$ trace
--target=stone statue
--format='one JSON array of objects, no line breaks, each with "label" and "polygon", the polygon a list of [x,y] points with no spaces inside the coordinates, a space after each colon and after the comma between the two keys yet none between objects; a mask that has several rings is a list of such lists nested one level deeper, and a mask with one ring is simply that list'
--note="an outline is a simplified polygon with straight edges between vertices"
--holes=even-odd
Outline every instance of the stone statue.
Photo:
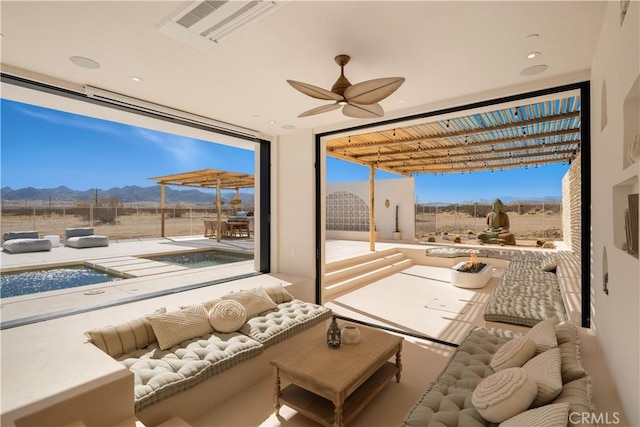
[{"label": "stone statue", "polygon": [[480,243],[497,243],[503,245],[516,245],[515,236],[509,232],[509,219],[507,214],[502,211],[503,205],[500,199],[495,199],[492,205],[492,211],[486,216],[487,229],[483,232],[479,233],[477,237]]}]

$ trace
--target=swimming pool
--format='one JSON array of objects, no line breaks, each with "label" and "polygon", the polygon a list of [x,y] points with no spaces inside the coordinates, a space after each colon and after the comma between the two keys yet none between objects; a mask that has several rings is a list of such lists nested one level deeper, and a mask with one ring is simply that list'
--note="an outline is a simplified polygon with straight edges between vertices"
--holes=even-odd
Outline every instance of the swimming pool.
[{"label": "swimming pool", "polygon": [[70,267],[1,274],[0,277],[0,297],[4,298],[38,293],[47,291],[64,289],[87,285],[119,280],[120,278],[83,266]]},{"label": "swimming pool", "polygon": [[204,251],[153,257],[148,259],[156,261],[185,266],[191,268],[199,268],[219,265],[243,261],[252,260],[254,257],[252,253],[241,253],[215,250],[213,251]]}]

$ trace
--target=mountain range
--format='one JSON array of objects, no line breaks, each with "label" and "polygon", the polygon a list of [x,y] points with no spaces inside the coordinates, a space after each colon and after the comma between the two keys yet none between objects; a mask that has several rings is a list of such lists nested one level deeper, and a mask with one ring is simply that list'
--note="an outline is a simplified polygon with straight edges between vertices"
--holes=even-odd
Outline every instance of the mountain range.
[{"label": "mountain range", "polygon": [[[135,186],[115,187],[107,190],[95,189],[83,191],[73,190],[65,186],[61,186],[54,188],[40,188],[28,187],[14,190],[10,187],[1,187],[0,192],[0,198],[4,201],[40,201],[63,202],[84,201],[88,202],[105,198],[116,199],[121,203],[152,202],[158,203],[160,199],[160,186],[155,185],[146,187]],[[196,189],[177,190],[167,186],[165,190],[166,203],[171,204],[211,205],[215,199],[215,191],[204,192]],[[239,197],[243,204],[254,205],[254,194],[240,191]],[[236,197],[235,191],[222,191],[221,196],[223,201],[228,202]]]}]

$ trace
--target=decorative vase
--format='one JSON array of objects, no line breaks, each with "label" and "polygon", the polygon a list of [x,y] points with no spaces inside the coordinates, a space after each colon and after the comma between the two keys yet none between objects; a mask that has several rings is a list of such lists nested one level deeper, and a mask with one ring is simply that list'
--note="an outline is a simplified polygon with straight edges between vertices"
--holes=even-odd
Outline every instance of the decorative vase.
[{"label": "decorative vase", "polygon": [[329,348],[334,349],[339,349],[341,342],[341,333],[339,328],[335,317],[333,317],[331,322],[327,331],[327,344]]},{"label": "decorative vase", "polygon": [[342,328],[341,333],[341,339],[342,343],[347,344],[356,344],[360,342],[361,338],[359,329],[355,326],[350,325]]}]

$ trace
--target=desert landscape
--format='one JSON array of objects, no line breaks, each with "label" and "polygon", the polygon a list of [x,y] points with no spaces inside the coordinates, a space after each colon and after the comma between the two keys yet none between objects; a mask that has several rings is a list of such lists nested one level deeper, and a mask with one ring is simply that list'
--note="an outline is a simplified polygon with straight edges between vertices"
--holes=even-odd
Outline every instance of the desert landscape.
[{"label": "desert landscape", "polygon": [[[93,227],[96,234],[107,235],[112,240],[156,238],[161,236],[161,209],[153,207],[137,208],[37,207],[23,208],[3,206],[0,227],[1,232],[28,230],[37,230],[41,236],[50,235],[59,235],[63,239],[65,229],[75,227]],[[477,233],[485,228],[485,217],[490,209],[490,205],[478,204],[460,204],[438,207],[422,204],[416,206],[416,233],[415,238],[421,241],[452,242],[457,238],[463,243],[475,243]],[[515,234],[518,246],[535,246],[538,240],[550,241],[562,240],[562,222],[561,203],[553,204],[529,204],[507,205],[504,210],[509,216],[511,232]],[[177,237],[182,236],[204,235],[204,220],[215,220],[217,216],[214,208],[193,208],[178,206],[165,209],[165,236]],[[221,215],[223,220],[233,216],[238,209],[229,206],[223,208]]]}]

